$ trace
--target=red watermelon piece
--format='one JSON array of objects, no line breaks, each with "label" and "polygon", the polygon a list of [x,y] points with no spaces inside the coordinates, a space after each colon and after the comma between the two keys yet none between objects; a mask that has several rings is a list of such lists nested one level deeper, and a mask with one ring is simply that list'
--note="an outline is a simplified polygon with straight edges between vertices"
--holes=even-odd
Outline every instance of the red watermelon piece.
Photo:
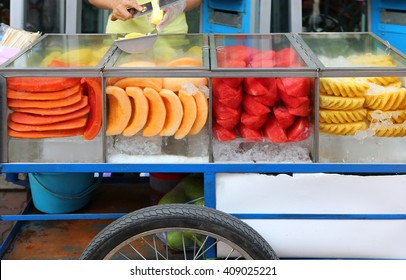
[{"label": "red watermelon piece", "polygon": [[275,60],[252,60],[247,66],[250,68],[273,68],[275,66],[274,61]]},{"label": "red watermelon piece", "polygon": [[254,130],[256,130],[260,129],[262,125],[266,122],[268,118],[268,114],[258,115],[253,115],[249,114],[246,112],[242,112],[240,120],[241,120],[241,122],[244,126]]},{"label": "red watermelon piece", "polygon": [[270,114],[268,119],[267,121],[262,128],[262,132],[264,137],[270,142],[277,143],[281,143],[288,142],[288,138],[284,130],[280,125],[273,114]]},{"label": "red watermelon piece", "polygon": [[311,111],[310,105],[306,103],[304,103],[298,107],[294,108],[287,107],[289,113],[293,115],[298,116],[306,117],[310,115]]},{"label": "red watermelon piece", "polygon": [[[232,108],[237,109],[240,107],[243,98],[242,87],[238,88],[240,89],[230,90],[232,89],[228,88],[228,93],[224,92],[221,94],[219,94],[219,91],[213,91],[213,98],[215,98],[218,102],[223,104],[224,105]],[[226,84],[225,88],[229,87]],[[220,96],[218,95],[222,96],[224,97],[218,97]]]},{"label": "red watermelon piece", "polygon": [[221,83],[217,81],[213,84],[212,90],[213,88],[213,96],[218,98],[221,99],[233,98],[237,95],[238,95],[241,90],[242,92],[242,87],[239,87],[235,88],[225,83]]},{"label": "red watermelon piece", "polygon": [[[267,78],[264,80],[260,78],[254,78],[248,77],[250,78],[245,78],[243,83],[244,89],[245,92],[250,95],[257,96],[265,95],[268,91],[268,89],[267,87],[269,83],[270,82],[266,81]],[[266,83],[265,85],[263,84]]]},{"label": "red watermelon piece", "polygon": [[235,78],[213,78],[212,81],[212,87],[215,88],[221,84],[225,84],[231,87],[236,89],[242,86],[242,81],[243,83],[244,78],[237,77]]},{"label": "red watermelon piece", "polygon": [[216,98],[213,98],[212,102],[213,108],[213,114],[216,119],[222,119],[239,118],[241,114],[241,110],[239,108],[237,109],[227,106],[226,106],[218,101]]},{"label": "red watermelon piece", "polygon": [[305,140],[306,139],[310,136],[311,132],[309,123],[307,118],[303,117],[299,117],[294,124],[294,125],[287,130],[287,136],[289,140],[293,142]]},{"label": "red watermelon piece", "polygon": [[275,117],[282,128],[285,129],[291,126],[295,121],[295,115],[291,114],[285,106],[284,104],[280,103],[279,103],[273,107],[273,112],[275,116]]},{"label": "red watermelon piece", "polygon": [[252,115],[261,115],[266,114],[270,112],[270,109],[265,105],[257,101],[253,96],[247,94],[243,96],[243,100],[242,102],[244,111]]},{"label": "red watermelon piece", "polygon": [[310,79],[308,78],[302,78],[298,77],[300,78],[278,78],[278,82],[280,81],[281,86],[283,85],[285,91],[287,95],[300,97],[303,96],[309,96],[310,94]]},{"label": "red watermelon piece", "polygon": [[276,52],[273,50],[267,50],[263,51],[259,51],[252,56],[252,61],[256,60],[260,61],[261,60],[266,60],[275,61],[276,56]]},{"label": "red watermelon piece", "polygon": [[275,66],[278,67],[288,67],[293,65],[297,65],[299,63],[300,59],[296,52],[293,48],[285,48],[276,52],[275,59]]},{"label": "red watermelon piece", "polygon": [[236,139],[237,134],[235,129],[229,130],[215,123],[213,126],[212,130],[213,132],[213,136],[219,141],[225,142],[226,141],[230,141]]},{"label": "red watermelon piece", "polygon": [[304,104],[307,104],[307,106],[310,106],[310,100],[308,96],[292,96],[288,94],[287,93],[287,89],[285,88],[281,79],[277,79],[277,85],[279,97],[280,97],[287,107],[292,108],[296,108],[302,106],[304,106]]},{"label": "red watermelon piece", "polygon": [[262,134],[260,130],[255,130],[247,127],[242,124],[238,125],[238,130],[242,138],[247,141],[254,142],[262,142]]},{"label": "red watermelon piece", "polygon": [[273,83],[269,83],[268,90],[268,91],[265,95],[257,96],[252,96],[256,99],[255,100],[267,106],[274,106],[274,105],[279,99],[279,97],[276,84],[276,79],[274,78],[267,78],[275,81]]},{"label": "red watermelon piece", "polygon": [[240,117],[238,116],[232,116],[234,117],[223,119],[216,119],[216,122],[221,126],[226,129],[230,130],[236,127],[236,126],[240,121]]}]

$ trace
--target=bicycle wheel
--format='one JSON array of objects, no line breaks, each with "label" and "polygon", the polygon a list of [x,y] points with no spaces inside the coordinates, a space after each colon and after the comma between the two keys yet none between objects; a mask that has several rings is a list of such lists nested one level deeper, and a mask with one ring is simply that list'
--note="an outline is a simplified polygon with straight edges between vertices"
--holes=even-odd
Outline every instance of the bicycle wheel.
[{"label": "bicycle wheel", "polygon": [[167,260],[184,259],[188,260],[201,259],[277,259],[277,256],[266,240],[247,224],[232,216],[215,209],[200,206],[184,204],[168,204],[144,208],[128,214],[111,223],[94,237],[82,254],[80,259],[122,259]]}]

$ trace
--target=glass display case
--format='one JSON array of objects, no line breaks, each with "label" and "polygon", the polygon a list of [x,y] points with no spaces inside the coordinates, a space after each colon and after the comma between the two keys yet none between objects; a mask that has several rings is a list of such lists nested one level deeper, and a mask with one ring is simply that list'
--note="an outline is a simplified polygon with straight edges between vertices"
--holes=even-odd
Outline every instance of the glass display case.
[{"label": "glass display case", "polygon": [[114,50],[113,45],[117,35],[62,35],[50,34],[42,37],[27,50],[10,62],[6,62],[1,69],[2,82],[1,117],[1,162],[69,162],[104,162],[102,129],[103,107],[103,95],[101,69]]},{"label": "glass display case", "polygon": [[128,53],[119,49],[115,53],[104,69],[103,74],[106,78],[107,113],[106,128],[106,162],[111,163],[208,163],[210,142],[209,133],[209,48],[207,35],[193,34],[167,34],[157,36],[156,40],[141,38],[133,44],[149,44],[146,52],[138,53]]},{"label": "glass display case", "polygon": [[315,79],[317,75],[316,66],[305,53],[302,48],[290,34],[271,34],[263,35],[259,34],[245,35],[225,34],[210,36],[212,81],[212,106],[213,112],[212,127],[213,137],[212,142],[214,162],[313,162],[316,157],[314,121],[314,98],[316,90]]},{"label": "glass display case", "polygon": [[405,86],[406,68],[406,58],[400,53],[371,33],[304,33],[299,35],[306,45],[310,48],[320,69],[320,93],[317,99],[318,113],[316,117],[319,129],[319,162],[326,163],[406,163],[406,153],[402,152],[406,149],[406,90]]}]

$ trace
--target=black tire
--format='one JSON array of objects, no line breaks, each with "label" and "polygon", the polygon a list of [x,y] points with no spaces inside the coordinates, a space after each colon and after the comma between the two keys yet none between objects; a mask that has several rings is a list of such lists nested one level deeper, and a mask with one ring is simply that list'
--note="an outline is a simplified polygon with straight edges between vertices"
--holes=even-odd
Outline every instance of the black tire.
[{"label": "black tire", "polygon": [[[277,259],[277,256],[267,241],[247,224],[232,216],[215,209],[200,206],[184,204],[168,204],[144,208],[128,214],[111,223],[94,237],[82,254],[81,259],[95,260],[106,259],[175,259],[179,258],[184,259],[207,259],[207,253],[202,254],[202,248],[206,250],[210,242],[214,243],[219,247],[226,249],[227,253],[223,256],[216,255],[208,258],[225,259],[247,259],[262,260]],[[182,232],[181,245],[182,249],[173,250],[173,246],[168,246],[166,237],[169,232]],[[186,248],[186,243],[183,233],[190,238],[189,241],[194,243],[193,248]],[[152,254],[143,251],[154,250]],[[200,245],[200,254],[196,253]],[[189,233],[193,233],[191,238]],[[158,245],[155,243],[163,243]],[[232,255],[228,254],[232,251]]]}]

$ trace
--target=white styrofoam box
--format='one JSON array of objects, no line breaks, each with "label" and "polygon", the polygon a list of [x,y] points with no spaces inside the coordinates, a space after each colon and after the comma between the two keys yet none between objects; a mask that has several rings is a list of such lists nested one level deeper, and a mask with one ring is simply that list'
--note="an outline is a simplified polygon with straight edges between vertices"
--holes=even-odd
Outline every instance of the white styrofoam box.
[{"label": "white styrofoam box", "polygon": [[342,175],[338,174],[295,174],[291,175],[283,174],[273,176],[262,174],[216,174],[216,209],[229,213],[240,214],[308,214],[342,214],[349,215],[347,219],[256,219],[243,219],[260,233],[271,245],[279,256],[283,258],[375,258],[406,259],[406,219],[352,219],[350,214],[380,215],[387,215],[406,214],[406,175],[370,176]]}]

